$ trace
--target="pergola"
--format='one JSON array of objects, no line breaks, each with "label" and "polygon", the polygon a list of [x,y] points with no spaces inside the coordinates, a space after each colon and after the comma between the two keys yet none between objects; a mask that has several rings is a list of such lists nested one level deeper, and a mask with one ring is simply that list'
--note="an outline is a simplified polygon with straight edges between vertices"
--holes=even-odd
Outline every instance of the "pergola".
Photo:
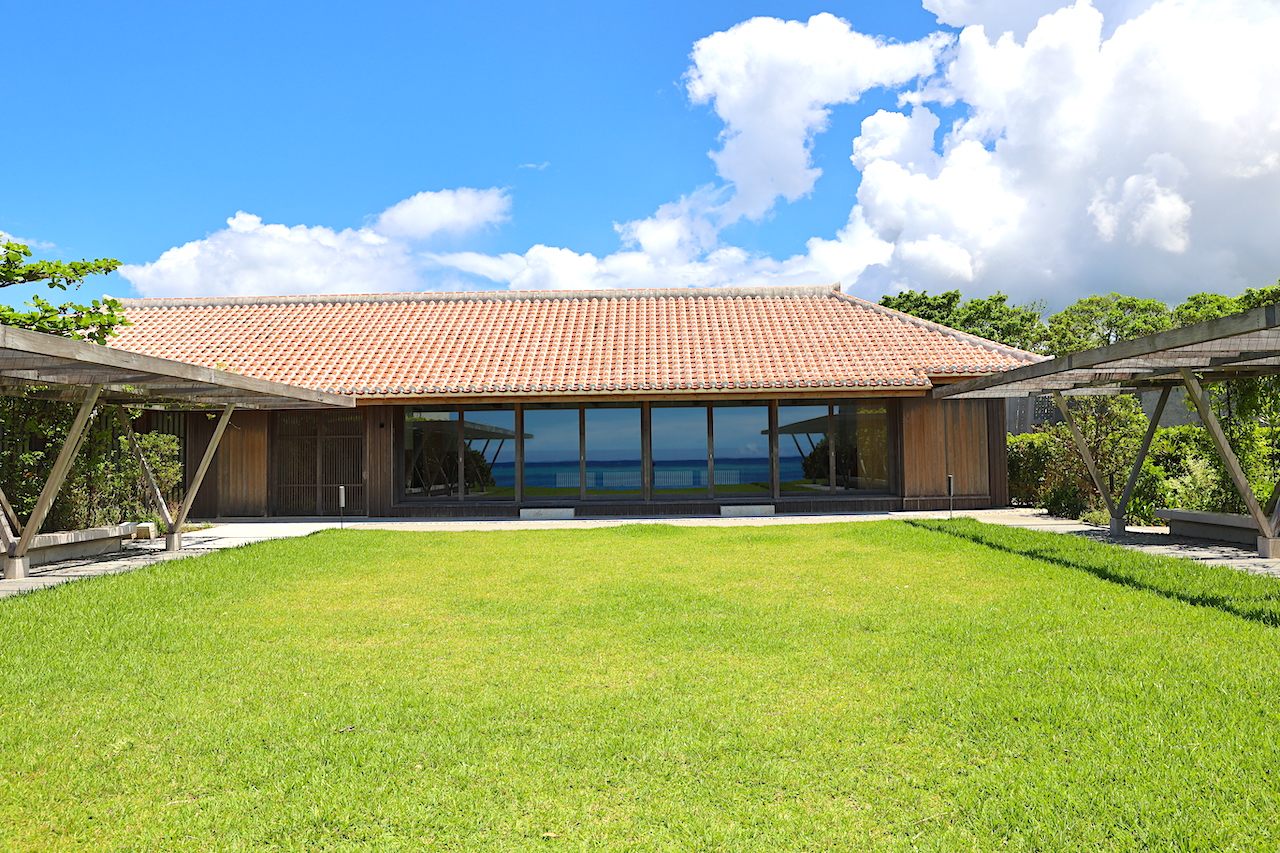
[{"label": "pergola", "polygon": [[[1112,533],[1124,532],[1124,517],[1159,421],[1173,388],[1182,386],[1195,406],[1258,532],[1258,551],[1264,556],[1280,556],[1280,510],[1268,514],[1256,498],[1205,393],[1204,384],[1280,374],[1280,305],[1270,305],[1233,315],[1032,364],[1003,373],[936,388],[933,396],[942,399],[1000,398],[1051,394],[1064,418],[1088,470],[1110,513]],[[1159,400],[1120,498],[1115,500],[1099,474],[1094,459],[1066,403],[1065,397],[1129,393],[1149,389],[1160,389]]]},{"label": "pergola", "polygon": [[[29,554],[76,458],[96,406],[113,406],[148,483],[148,495],[164,522],[167,550],[181,549],[181,530],[235,409],[351,408],[356,404],[352,397],[263,380],[183,362],[148,356],[17,328],[0,326],[0,394],[79,402],[79,407],[27,521],[19,519],[6,496],[0,490],[0,543],[5,548],[4,578],[24,578],[30,566]],[[196,471],[188,478],[188,487],[176,514],[171,513],[145,458],[123,406],[169,409],[221,410],[219,418]]]}]

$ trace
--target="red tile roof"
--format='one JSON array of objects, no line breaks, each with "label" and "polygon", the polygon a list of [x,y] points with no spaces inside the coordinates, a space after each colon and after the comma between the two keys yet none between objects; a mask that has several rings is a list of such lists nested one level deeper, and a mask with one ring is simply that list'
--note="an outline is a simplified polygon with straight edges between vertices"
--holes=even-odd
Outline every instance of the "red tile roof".
[{"label": "red tile roof", "polygon": [[225,369],[246,375],[372,398],[535,396],[621,392],[718,392],[909,388],[929,389],[932,377],[972,376],[1005,370],[1039,360],[1038,356],[939,326],[827,288],[773,287],[766,288],[632,291],[428,293],[288,297],[124,300],[131,323],[110,346]]}]

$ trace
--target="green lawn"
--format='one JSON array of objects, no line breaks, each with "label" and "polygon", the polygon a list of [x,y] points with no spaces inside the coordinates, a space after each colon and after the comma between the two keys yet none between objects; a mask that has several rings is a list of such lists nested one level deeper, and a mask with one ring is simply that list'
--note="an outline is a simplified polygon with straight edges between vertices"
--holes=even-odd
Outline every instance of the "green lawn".
[{"label": "green lawn", "polygon": [[1280,582],[1055,536],[990,527],[963,520],[748,528],[640,526],[593,530],[433,534],[347,531],[273,542],[0,601],[0,845],[8,848],[419,847],[809,848],[865,847],[992,848],[1200,847],[1277,848],[1280,827]]}]

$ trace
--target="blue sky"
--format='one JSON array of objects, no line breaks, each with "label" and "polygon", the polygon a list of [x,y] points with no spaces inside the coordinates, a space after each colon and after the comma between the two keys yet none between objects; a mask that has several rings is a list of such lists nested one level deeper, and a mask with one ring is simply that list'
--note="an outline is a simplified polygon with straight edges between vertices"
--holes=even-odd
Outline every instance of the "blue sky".
[{"label": "blue sky", "polygon": [[[1036,109],[1073,110],[1046,85],[1040,101],[1013,115],[1008,91],[1036,93],[1034,81],[995,93],[999,79],[946,78],[947,63],[965,50],[997,52],[996,36],[1020,3],[982,2],[989,20],[969,20],[954,0],[926,0],[926,4],[769,2],[484,4],[18,4],[7,9],[6,90],[19,101],[19,133],[5,133],[6,179],[0,201],[0,229],[47,245],[42,254],[62,257],[113,256],[133,265],[152,264],[168,250],[218,233],[238,210],[281,225],[360,230],[389,207],[420,192],[473,186],[503,193],[510,210],[501,221],[404,245],[416,286],[524,286],[515,271],[535,264],[528,249],[539,243],[602,259],[625,248],[614,223],[642,222],[665,205],[711,185],[730,198],[744,189],[708,156],[732,119],[718,113],[719,100],[695,104],[685,84],[695,43],[761,15],[803,23],[823,11],[884,42],[912,42],[937,34],[925,72],[858,91],[855,103],[817,98],[830,119],[806,138],[821,177],[795,199],[779,197],[761,215],[725,216],[719,208],[683,213],[692,229],[711,221],[712,236],[674,260],[663,255],[641,283],[704,284],[785,282],[826,275],[865,295],[899,286],[960,287],[975,292],[1004,288],[1025,299],[1110,288],[1109,270],[1143,270],[1129,289],[1191,288],[1193,276],[1211,276],[1229,286],[1264,282],[1277,259],[1267,240],[1207,225],[1224,178],[1201,165],[1196,145],[1161,141],[1159,116],[1146,127],[1106,127],[1123,92],[1093,106],[1106,132],[1080,145],[1095,151],[1113,135],[1134,149],[1085,164],[1070,186],[1088,184],[1088,194],[1066,199],[1058,187],[1029,181],[1028,157],[1053,162],[1055,140],[1031,138],[1027,128]],[[1192,63],[1236,56],[1232,71],[1272,75],[1276,61],[1239,44],[1190,45],[1197,20],[1154,19],[1164,4],[1117,2],[1015,27],[1012,37],[1029,69],[1054,58],[1026,38],[1036,26],[1079,41],[1080,61],[1104,63],[1108,35],[1128,16]],[[849,158],[855,141],[887,136],[894,151],[875,158],[919,180],[884,182],[873,199],[856,196],[862,173]],[[161,267],[146,281],[150,296],[239,292],[233,263],[170,283]],[[919,99],[939,125],[927,157],[899,155],[912,133],[910,96],[933,82],[948,92]],[[1001,160],[977,166],[953,153],[944,137],[955,120],[981,116],[969,138]],[[787,98],[794,55],[735,82]],[[1243,133],[1260,126],[1264,143],[1277,134],[1265,98],[1228,117]],[[340,282],[316,280],[313,290],[382,290],[379,259]],[[1274,215],[1272,171],[1243,188],[1250,216]],[[1046,204],[1056,212],[1037,225],[1060,243],[1036,258],[1011,247],[1044,241],[1041,233],[1020,233]],[[503,259],[504,272],[484,278],[459,253]],[[769,32],[743,30],[735,51],[768,51]],[[1275,21],[1247,2],[1238,16],[1241,33]],[[973,22],[992,30],[984,46],[956,42],[957,33]],[[631,280],[595,268],[564,286]],[[837,236],[860,207],[872,236]],[[836,264],[808,247],[814,237],[848,251]],[[143,278],[116,276],[105,289],[126,297]],[[880,109],[900,118],[887,130],[861,124]],[[530,281],[556,286],[564,267],[552,266]],[[946,183],[947,165],[971,170],[966,181]],[[713,253],[729,246],[747,259],[726,264]],[[1100,36],[1088,34],[1090,14],[1108,18]],[[812,56],[819,73],[839,57]],[[1048,13],[1065,3],[1036,0]]]}]

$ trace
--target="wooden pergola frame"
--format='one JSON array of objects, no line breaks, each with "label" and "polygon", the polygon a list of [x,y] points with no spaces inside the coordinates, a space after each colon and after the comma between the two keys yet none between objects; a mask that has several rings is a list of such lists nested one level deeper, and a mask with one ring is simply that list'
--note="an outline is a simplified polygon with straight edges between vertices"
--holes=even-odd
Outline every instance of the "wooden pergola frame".
[{"label": "wooden pergola frame", "polygon": [[[1280,375],[1280,305],[1270,305],[1233,315],[1032,364],[1014,370],[935,389],[932,396],[943,399],[1006,398],[1050,393],[1063,417],[1087,469],[1108,510],[1112,534],[1124,533],[1126,512],[1163,411],[1174,387],[1182,387],[1195,407],[1239,495],[1260,534],[1256,543],[1262,556],[1280,556],[1280,506],[1269,515],[1257,499],[1210,403],[1203,385],[1251,377]],[[1130,393],[1147,389],[1160,389],[1160,397],[1119,500],[1114,499],[1067,404],[1066,397]]]},{"label": "wooden pergola frame", "polygon": [[[146,480],[148,496],[163,520],[167,550],[181,549],[182,529],[235,409],[351,408],[356,404],[353,397],[253,378],[188,363],[148,356],[16,328],[0,326],[0,394],[79,402],[78,410],[45,480],[29,518],[23,523],[0,489],[0,543],[4,549],[4,578],[22,578],[29,572],[29,552],[67,478],[97,407],[113,406]],[[220,410],[220,417],[176,514],[170,512],[126,413],[125,406],[171,409]]]}]

